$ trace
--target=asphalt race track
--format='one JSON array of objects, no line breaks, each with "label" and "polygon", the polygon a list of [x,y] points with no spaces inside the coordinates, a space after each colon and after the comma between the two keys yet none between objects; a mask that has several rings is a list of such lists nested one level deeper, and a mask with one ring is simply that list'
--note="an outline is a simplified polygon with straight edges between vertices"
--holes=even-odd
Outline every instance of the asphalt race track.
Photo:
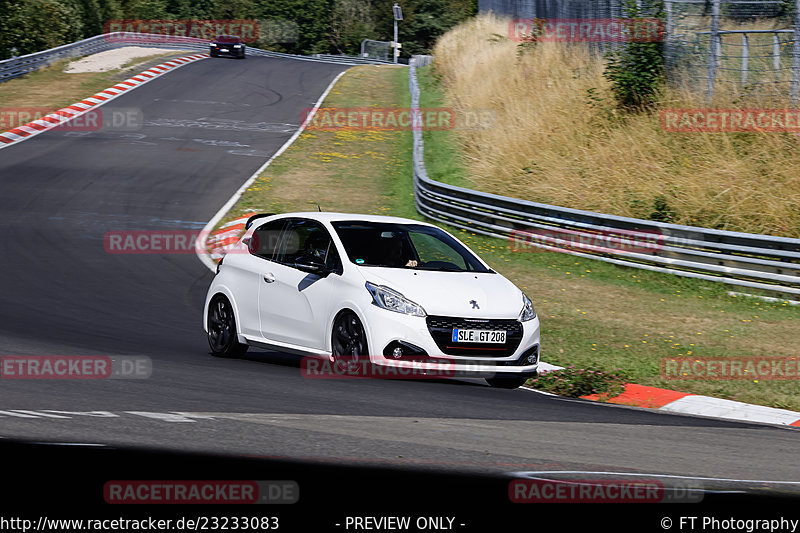
[{"label": "asphalt race track", "polygon": [[[0,436],[31,441],[86,443],[311,460],[337,464],[365,463],[452,472],[504,473],[525,470],[631,471],[755,480],[800,481],[800,461],[793,460],[800,445],[800,432],[793,429],[682,416],[555,397],[529,391],[492,389],[479,380],[313,380],[302,378],[296,358],[252,349],[243,360],[223,360],[210,357],[201,323],[203,300],[212,275],[194,254],[108,254],[102,237],[110,230],[200,230],[232,193],[296,131],[304,108],[310,108],[344,66],[251,56],[245,61],[210,59],[187,65],[116,98],[108,107],[140,109],[144,126],[134,131],[47,132],[0,151],[0,271],[0,354],[149,356],[154,366],[151,378],[136,380],[0,380]],[[542,348],[547,361],[547,330]]]}]

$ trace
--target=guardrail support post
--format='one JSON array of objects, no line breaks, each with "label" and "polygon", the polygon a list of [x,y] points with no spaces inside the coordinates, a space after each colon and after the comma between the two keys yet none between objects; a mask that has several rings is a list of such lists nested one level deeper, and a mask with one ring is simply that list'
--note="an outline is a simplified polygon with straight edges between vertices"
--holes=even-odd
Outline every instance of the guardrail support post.
[{"label": "guardrail support post", "polygon": [[709,44],[708,75],[706,98],[707,103],[710,104],[713,97],[715,82],[717,62],[718,62],[721,52],[717,47],[721,48],[721,43],[719,33],[720,0],[713,0],[712,13],[712,19]]},{"label": "guardrail support post", "polygon": [[779,36],[776,32],[773,35],[773,68],[776,72],[776,76],[780,68],[780,45]]},{"label": "guardrail support post", "polygon": [[746,85],[748,75],[749,45],[748,33],[742,33],[742,66],[741,83],[743,86]]},{"label": "guardrail support post", "polygon": [[793,30],[792,67],[791,96],[791,103],[792,107],[797,106],[798,100],[798,90],[800,86],[800,0],[795,0],[795,8]]}]

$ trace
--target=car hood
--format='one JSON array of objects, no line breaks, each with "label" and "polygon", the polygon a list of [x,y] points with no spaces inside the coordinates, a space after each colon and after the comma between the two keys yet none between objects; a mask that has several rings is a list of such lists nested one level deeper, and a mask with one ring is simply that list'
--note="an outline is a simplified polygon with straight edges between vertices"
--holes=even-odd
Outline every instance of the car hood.
[{"label": "car hood", "polygon": [[519,289],[507,279],[496,273],[444,272],[394,268],[368,267],[361,267],[360,270],[366,281],[393,289],[424,308],[428,315],[454,316],[472,318],[518,318],[523,304]]}]

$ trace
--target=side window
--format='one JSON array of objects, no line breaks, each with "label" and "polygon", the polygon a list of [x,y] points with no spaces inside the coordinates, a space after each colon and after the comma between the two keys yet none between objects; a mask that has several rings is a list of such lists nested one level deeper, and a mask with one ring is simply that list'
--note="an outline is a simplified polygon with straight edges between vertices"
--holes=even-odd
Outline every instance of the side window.
[{"label": "side window", "polygon": [[302,257],[313,257],[325,263],[329,268],[336,269],[341,264],[333,242],[327,230],[318,222],[306,219],[296,219],[289,222],[285,231],[275,260],[288,266],[294,266],[295,261]]},{"label": "side window", "polygon": [[329,244],[327,253],[325,259],[326,268],[333,272],[342,273],[342,263],[338,252],[335,245],[332,240],[329,240]]},{"label": "side window", "polygon": [[274,260],[280,240],[283,229],[286,223],[286,219],[280,219],[263,224],[254,230],[248,246],[250,253],[259,257],[270,260]]}]

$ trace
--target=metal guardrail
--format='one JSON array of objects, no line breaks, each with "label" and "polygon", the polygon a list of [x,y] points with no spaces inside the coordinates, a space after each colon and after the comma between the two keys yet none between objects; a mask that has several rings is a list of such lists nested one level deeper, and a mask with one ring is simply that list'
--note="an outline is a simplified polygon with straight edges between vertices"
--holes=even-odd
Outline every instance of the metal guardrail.
[{"label": "metal guardrail", "polygon": [[423,67],[428,65],[433,62],[433,56],[429,55],[413,55],[414,63],[414,67]]},{"label": "metal guardrail", "polygon": [[[100,35],[40,52],[0,61],[0,83],[10,80],[49,65],[61,59],[76,57],[132,45],[146,47],[164,47],[192,51],[208,51],[209,41],[197,38],[128,32],[116,32]],[[390,64],[392,62],[360,57],[325,55],[306,56],[274,52],[251,47],[247,47],[247,54],[257,56],[287,58],[353,65],[362,64]]]},{"label": "metal guardrail", "polygon": [[0,61],[0,82],[4,82],[49,65],[61,59],[76,57],[132,45],[147,47],[166,47],[196,51],[200,49],[207,50],[208,44],[206,40],[184,37],[170,37],[166,40],[165,36],[124,32],[116,32],[96,36],[73,43],[7,60]]},{"label": "metal guardrail", "polygon": [[[342,55],[320,54],[313,54],[312,58],[330,62],[335,62],[349,64],[390,64],[395,65],[392,61],[373,58]],[[299,56],[290,56],[296,58]]]},{"label": "metal guardrail", "polygon": [[[636,219],[549,205],[476,191],[432,180],[427,175],[424,162],[424,147],[421,128],[413,130],[413,178],[417,211],[426,217],[472,232],[510,240],[510,248],[533,247],[595,259],[619,265],[673,274],[784,294],[800,295],[800,239],[716,230]],[[418,64],[416,57],[412,57],[409,70],[409,82],[412,109],[419,109],[420,93],[416,71]],[[603,246],[582,245],[599,241],[603,241]],[[630,246],[631,235],[638,244]]]}]

